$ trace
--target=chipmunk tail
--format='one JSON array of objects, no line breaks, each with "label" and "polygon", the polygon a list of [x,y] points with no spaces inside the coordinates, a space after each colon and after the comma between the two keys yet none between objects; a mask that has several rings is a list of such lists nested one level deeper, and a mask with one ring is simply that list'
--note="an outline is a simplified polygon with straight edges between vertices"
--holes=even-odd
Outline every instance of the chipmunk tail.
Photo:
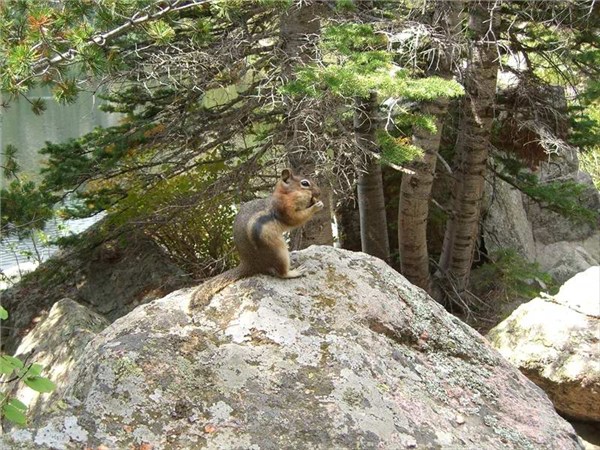
[{"label": "chipmunk tail", "polygon": [[255,273],[241,265],[226,271],[214,277],[209,279],[202,284],[193,292],[190,304],[190,310],[195,311],[203,308],[209,303],[213,296],[231,284]]}]

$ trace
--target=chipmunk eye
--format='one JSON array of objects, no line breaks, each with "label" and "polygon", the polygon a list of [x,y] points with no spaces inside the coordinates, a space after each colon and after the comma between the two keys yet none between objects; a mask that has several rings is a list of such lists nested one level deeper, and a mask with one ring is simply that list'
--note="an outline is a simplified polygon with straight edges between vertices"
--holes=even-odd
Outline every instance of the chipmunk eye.
[{"label": "chipmunk eye", "polygon": [[300,184],[304,187],[310,187],[310,182],[308,180],[304,179],[302,180],[301,180]]}]

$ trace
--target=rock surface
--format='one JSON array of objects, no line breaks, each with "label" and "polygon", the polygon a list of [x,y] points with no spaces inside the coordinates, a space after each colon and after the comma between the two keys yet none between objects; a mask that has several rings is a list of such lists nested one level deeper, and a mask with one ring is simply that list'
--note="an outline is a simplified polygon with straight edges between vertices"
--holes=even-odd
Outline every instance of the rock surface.
[{"label": "rock surface", "polygon": [[162,299],[139,307],[104,330],[88,345],[71,380],[67,384],[62,411],[46,415],[43,427],[13,431],[0,438],[0,443],[11,449],[122,448],[185,449],[401,449],[405,448],[480,449],[578,449],[582,447],[571,426],[557,415],[545,394],[491,348],[484,339],[379,260],[369,256],[325,247],[313,247],[294,254],[294,265],[303,264],[308,275],[288,281],[260,275],[237,282],[216,295],[205,309],[191,314],[188,308],[191,290],[175,292]]},{"label": "rock surface", "polygon": [[[561,283],[589,267],[600,264],[600,230],[591,224],[575,223],[557,213],[542,208],[503,180],[495,179],[493,185],[488,184],[486,188],[487,207],[483,225],[484,244],[489,252],[509,248],[515,249],[523,258],[531,262],[537,262],[542,270],[552,275],[557,282]],[[595,211],[600,211],[600,195],[591,182],[582,172],[572,173],[572,178],[589,186],[581,203]]]},{"label": "rock surface", "polygon": [[[75,366],[85,347],[95,335],[108,326],[109,322],[101,316],[70,299],[66,298],[54,304],[47,317],[39,323],[35,327],[22,341],[15,355],[23,361],[35,362],[46,368],[43,375],[57,384],[58,388],[50,394],[39,394],[21,383],[11,392],[11,396],[16,397],[30,408],[29,422],[35,425],[39,424],[39,418],[50,412],[64,393],[64,388],[74,381],[70,378],[74,375]],[[10,423],[6,422],[2,425],[5,430],[10,427]]]},{"label": "rock surface", "polygon": [[483,235],[487,250],[492,253],[495,251],[508,248],[515,249],[522,257],[531,262],[535,261],[536,247],[532,226],[527,216],[522,195],[518,190],[499,178],[495,178],[492,184],[486,183],[485,199],[487,204],[483,222]]},{"label": "rock surface", "polygon": [[600,266],[594,266],[575,276],[564,284],[557,295],[540,297],[520,306],[505,320],[491,330],[488,336],[494,346],[508,359],[547,393],[558,411],[572,418],[588,421],[600,421]]}]

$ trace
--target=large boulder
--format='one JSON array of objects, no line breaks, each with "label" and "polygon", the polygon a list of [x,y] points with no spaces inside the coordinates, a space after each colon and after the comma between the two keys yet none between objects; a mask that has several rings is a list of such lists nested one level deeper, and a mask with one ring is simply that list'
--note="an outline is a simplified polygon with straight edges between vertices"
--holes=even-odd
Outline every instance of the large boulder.
[{"label": "large boulder", "polygon": [[600,421],[600,337],[598,333],[600,329],[600,266],[594,266],[572,278],[563,285],[556,296],[545,295],[520,306],[505,320],[491,330],[488,336],[492,343],[501,353],[547,393],[558,411],[569,417],[587,421]]},{"label": "large boulder", "polygon": [[148,448],[157,449],[199,448],[210,449],[398,449],[407,448],[484,449],[578,449],[582,447],[570,424],[557,415],[546,395],[490,347],[478,333],[443,310],[435,301],[375,257],[326,247],[312,247],[294,255],[294,265],[303,264],[308,275],[301,279],[284,280],[260,275],[236,282],[214,297],[203,311],[189,312],[190,290],[175,292],[162,299],[139,307],[104,330],[88,345],[67,388],[61,412],[48,414],[43,427],[13,431],[0,438],[0,443],[12,449]]},{"label": "large boulder", "polygon": [[536,257],[536,245],[532,225],[529,220],[525,209],[523,196],[521,192],[506,182],[498,178],[491,183],[487,183],[485,193],[486,206],[483,218],[483,235],[486,248],[490,253],[507,248],[515,249],[519,255],[530,262],[534,262]]}]

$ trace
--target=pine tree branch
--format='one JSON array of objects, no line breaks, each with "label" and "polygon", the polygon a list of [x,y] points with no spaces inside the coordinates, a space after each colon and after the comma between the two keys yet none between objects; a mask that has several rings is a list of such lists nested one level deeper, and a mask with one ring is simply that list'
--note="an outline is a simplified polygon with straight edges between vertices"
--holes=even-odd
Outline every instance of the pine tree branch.
[{"label": "pine tree branch", "polygon": [[[115,28],[106,32],[96,34],[87,41],[87,45],[95,45],[102,48],[107,46],[112,41],[128,32],[133,28],[138,25],[159,19],[171,13],[178,12],[191,8],[201,6],[209,3],[213,0],[192,0],[188,1],[180,0],[176,0],[164,6],[165,1],[159,1],[154,4],[147,7],[131,16],[126,22]],[[42,76],[48,72],[51,68],[60,64],[74,60],[80,52],[73,48],[71,48],[66,51],[58,54],[51,58],[43,58],[32,66],[32,74],[18,82],[17,87],[34,78]],[[148,12],[158,5],[159,10],[153,13]]]}]

